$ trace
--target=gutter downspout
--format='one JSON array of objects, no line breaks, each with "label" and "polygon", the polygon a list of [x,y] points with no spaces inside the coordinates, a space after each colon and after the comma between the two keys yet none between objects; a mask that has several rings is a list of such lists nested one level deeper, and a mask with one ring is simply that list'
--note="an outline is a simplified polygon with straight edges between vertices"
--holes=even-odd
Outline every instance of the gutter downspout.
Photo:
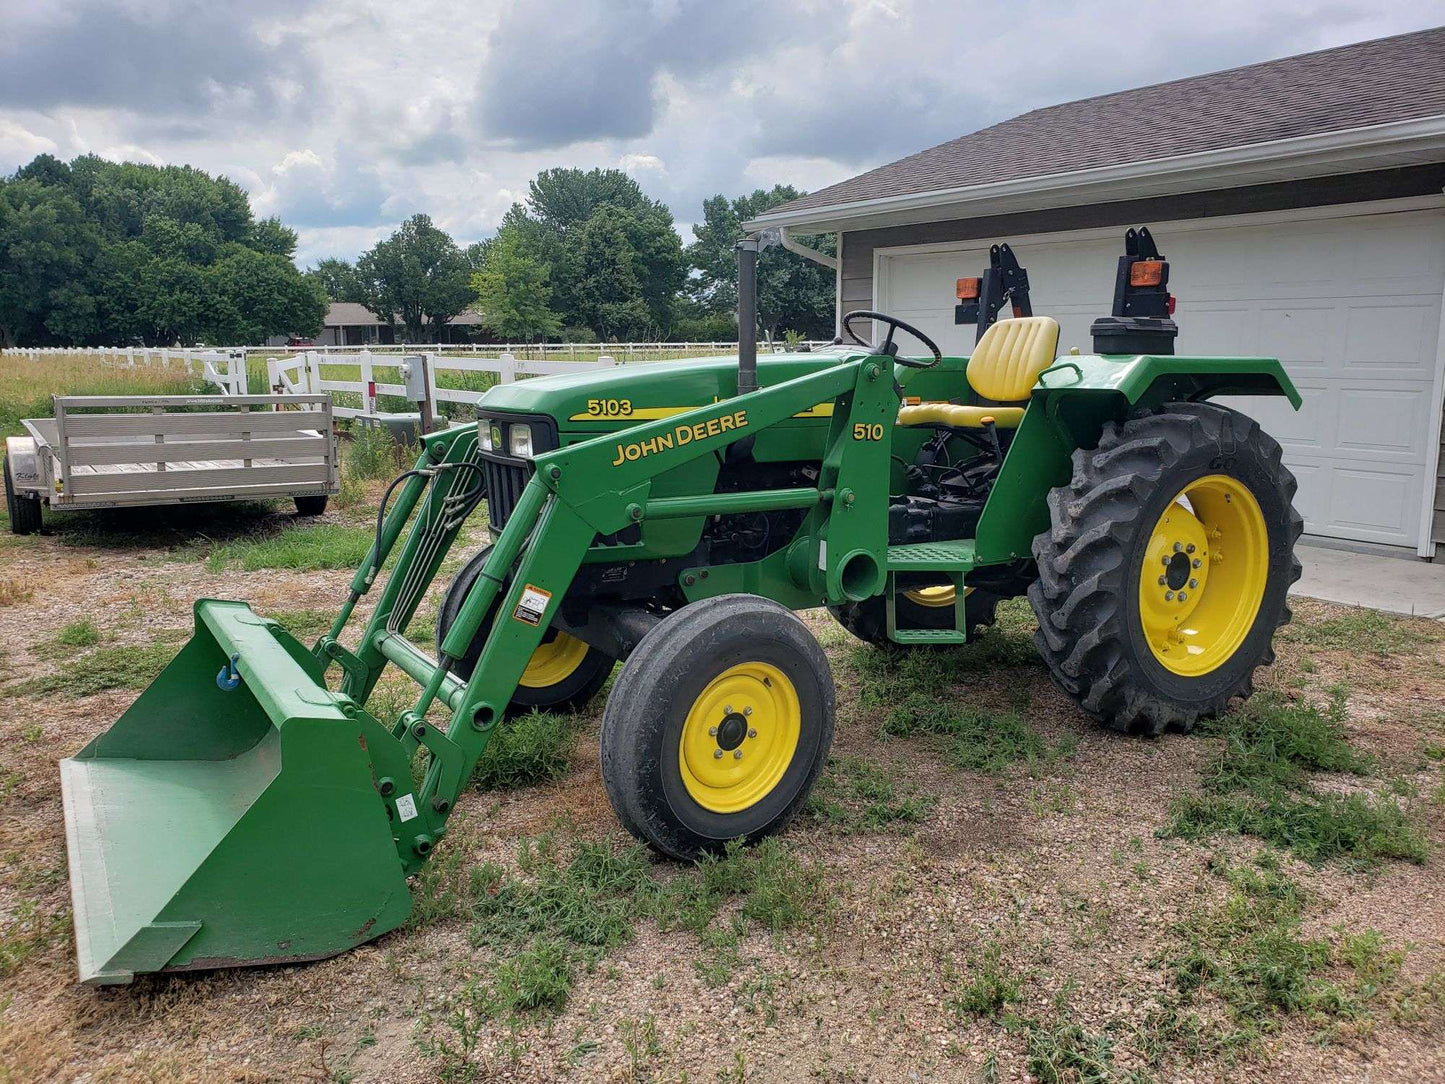
[{"label": "gutter downspout", "polygon": [[778,232],[781,246],[785,249],[828,268],[836,270],[838,266],[837,258],[805,245],[795,240],[790,234],[787,227],[781,227]]}]

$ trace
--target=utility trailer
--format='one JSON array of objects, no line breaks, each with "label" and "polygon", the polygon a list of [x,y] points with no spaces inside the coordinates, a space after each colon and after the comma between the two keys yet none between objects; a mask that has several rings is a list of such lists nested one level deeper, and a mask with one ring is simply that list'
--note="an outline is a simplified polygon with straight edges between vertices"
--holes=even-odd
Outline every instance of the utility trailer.
[{"label": "utility trailer", "polygon": [[54,396],[54,417],[22,420],[28,435],[6,439],[3,476],[12,533],[31,534],[41,528],[43,505],[65,510],[110,508],[291,497],[301,515],[319,515],[339,486],[331,401],[327,395]]}]

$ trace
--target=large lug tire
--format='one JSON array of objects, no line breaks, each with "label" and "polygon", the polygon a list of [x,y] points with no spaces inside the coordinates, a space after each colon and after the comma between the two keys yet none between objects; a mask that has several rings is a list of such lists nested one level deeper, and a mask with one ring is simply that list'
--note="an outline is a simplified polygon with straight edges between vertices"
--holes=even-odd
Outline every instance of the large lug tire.
[{"label": "large lug tire", "polygon": [[[568,634],[555,629],[549,629],[514,692],[507,711],[509,716],[538,711],[576,711],[584,707],[595,695],[611,674],[615,661],[610,655]],[[489,546],[484,548],[459,570],[445,593],[437,615],[436,640],[438,655],[447,633],[456,619],[468,593],[480,574],[490,551]],[[464,680],[470,678],[488,636],[500,602],[500,597],[483,621],[467,653],[452,662],[451,671]]]},{"label": "large lug tire", "polygon": [[[896,615],[901,628],[954,629],[955,588],[948,586],[922,588],[900,592],[896,600]],[[864,600],[828,607],[831,613],[847,631],[862,641],[879,646],[904,647],[889,640],[887,633],[885,597],[879,595]],[[981,589],[971,589],[965,595],[965,611],[969,640],[975,639],[985,627],[993,625],[1000,596]]]},{"label": "large lug tire", "polygon": [[1231,698],[1250,696],[1255,668],[1274,662],[1272,640],[1276,629],[1290,620],[1286,592],[1302,571],[1293,551],[1304,524],[1292,504],[1297,482],[1281,461],[1281,447],[1247,415],[1208,403],[1169,403],[1158,410],[1106,425],[1096,448],[1075,450],[1073,482],[1049,494],[1052,527],[1034,540],[1039,576],[1028,595],[1040,625],[1035,642],[1056,683],[1086,710],[1118,730],[1157,734],[1168,728],[1188,731],[1198,719],[1223,712]]},{"label": "large lug tire", "polygon": [[3,459],[3,479],[10,530],[15,535],[27,535],[39,532],[42,526],[42,506],[39,498],[22,495],[17,490],[13,479],[8,454]]},{"label": "large lug tire", "polygon": [[298,515],[304,517],[320,516],[325,512],[328,502],[328,494],[317,495],[295,496],[293,501]]},{"label": "large lug tire", "polygon": [[834,732],[835,690],[827,658],[803,622],[787,608],[758,596],[735,594],[695,602],[669,615],[646,635],[621,669],[604,711],[601,734],[601,769],[608,797],[621,822],[635,836],[666,856],[687,860],[718,851],[730,840],[756,841],[783,828],[803,804],[827,758]]}]

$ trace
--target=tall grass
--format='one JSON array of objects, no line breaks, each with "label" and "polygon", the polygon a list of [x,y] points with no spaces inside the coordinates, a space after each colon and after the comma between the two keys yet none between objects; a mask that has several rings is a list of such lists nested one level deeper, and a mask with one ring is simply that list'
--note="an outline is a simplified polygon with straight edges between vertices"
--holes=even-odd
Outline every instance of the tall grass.
[{"label": "tall grass", "polygon": [[182,368],[141,367],[134,369],[120,369],[103,366],[98,358],[75,355],[49,356],[33,361],[12,353],[0,354],[0,436],[23,434],[21,419],[53,416],[51,396],[56,394],[131,395],[195,394],[210,387]]}]

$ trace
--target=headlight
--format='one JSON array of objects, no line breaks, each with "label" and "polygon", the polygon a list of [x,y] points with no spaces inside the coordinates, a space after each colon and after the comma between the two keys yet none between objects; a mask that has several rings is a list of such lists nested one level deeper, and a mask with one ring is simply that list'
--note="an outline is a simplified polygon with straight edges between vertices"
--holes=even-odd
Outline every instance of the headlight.
[{"label": "headlight", "polygon": [[485,451],[494,451],[496,447],[494,436],[494,428],[484,421],[479,424],[479,441],[481,449]]},{"label": "headlight", "polygon": [[512,424],[509,429],[509,439],[508,448],[511,455],[521,458],[531,458],[533,453],[532,436],[530,426],[523,424]]}]

